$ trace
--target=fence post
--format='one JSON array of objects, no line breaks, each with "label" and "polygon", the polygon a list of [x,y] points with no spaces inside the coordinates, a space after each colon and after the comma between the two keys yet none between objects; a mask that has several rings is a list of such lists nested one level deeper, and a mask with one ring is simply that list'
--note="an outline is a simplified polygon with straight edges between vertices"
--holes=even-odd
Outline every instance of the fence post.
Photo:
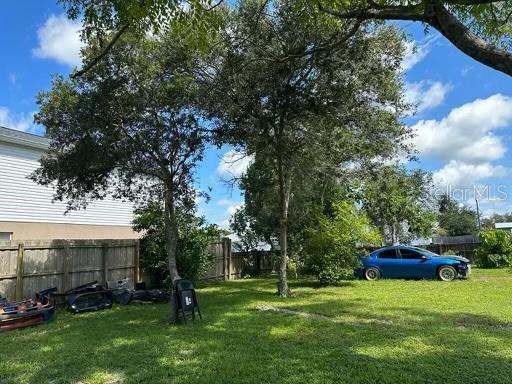
[{"label": "fence post", "polygon": [[221,241],[222,241],[222,245],[223,265],[223,276],[224,280],[228,280],[229,278],[229,274],[228,255],[228,241],[229,239],[224,237]]},{"label": "fence post", "polygon": [[134,284],[138,283],[140,280],[140,241],[141,240],[137,239],[135,240],[134,249]]},{"label": "fence post", "polygon": [[105,286],[106,286],[108,275],[108,253],[109,245],[106,241],[102,246],[102,281]]},{"label": "fence post", "polygon": [[62,272],[63,270],[62,279],[62,293],[70,289],[72,285],[71,276],[71,267],[70,246],[69,241],[64,241],[63,249]]},{"label": "fence post", "polygon": [[23,242],[18,244],[17,258],[16,281],[16,286],[15,295],[17,300],[19,300],[23,298],[23,292],[24,262],[24,246]]},{"label": "fence post", "polygon": [[228,280],[231,280],[232,278],[232,260],[231,243],[231,239],[229,238],[227,238],[227,243],[226,241],[227,246],[228,260]]}]

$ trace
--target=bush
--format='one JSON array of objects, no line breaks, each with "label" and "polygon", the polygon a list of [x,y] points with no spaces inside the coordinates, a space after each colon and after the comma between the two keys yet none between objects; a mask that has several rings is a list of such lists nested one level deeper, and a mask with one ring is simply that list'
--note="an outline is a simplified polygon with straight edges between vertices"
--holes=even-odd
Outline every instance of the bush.
[{"label": "bush", "polygon": [[[220,237],[220,230],[216,225],[208,224],[205,218],[195,216],[193,212],[179,210],[177,214],[178,225],[177,262],[178,271],[181,277],[194,281],[198,279],[206,272],[213,261],[214,256],[207,252],[207,248],[210,242]],[[167,260],[163,211],[160,205],[156,203],[151,203],[135,212],[134,227],[136,231],[144,233],[141,243],[140,254],[141,265],[145,272],[149,275],[152,285],[169,286],[170,282]]]},{"label": "bush", "polygon": [[442,255],[460,255],[459,252],[461,251],[451,250],[453,249],[448,249],[444,251],[443,250]]},{"label": "bush", "polygon": [[483,232],[480,235],[481,243],[475,253],[475,260],[478,266],[485,268],[494,268],[507,267],[512,264],[512,233],[504,230],[491,229]]},{"label": "bush", "polygon": [[342,280],[353,278],[355,270],[361,265],[358,256],[360,244],[373,244],[381,242],[381,237],[377,229],[372,226],[366,216],[358,211],[351,203],[343,201],[334,204],[334,217],[328,217],[323,214],[317,214],[317,225],[307,230],[304,248],[305,258],[305,271],[315,274],[321,283],[325,285],[338,283]]}]

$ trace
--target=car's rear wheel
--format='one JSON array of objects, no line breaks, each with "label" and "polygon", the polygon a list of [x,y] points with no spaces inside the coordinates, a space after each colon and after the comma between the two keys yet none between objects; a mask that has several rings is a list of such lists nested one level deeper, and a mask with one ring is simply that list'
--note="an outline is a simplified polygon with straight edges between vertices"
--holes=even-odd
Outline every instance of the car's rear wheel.
[{"label": "car's rear wheel", "polygon": [[379,280],[381,276],[380,272],[377,268],[371,267],[370,267],[365,270],[365,276],[366,280],[372,281]]},{"label": "car's rear wheel", "polygon": [[443,281],[449,282],[455,280],[457,276],[457,272],[455,268],[451,266],[447,265],[443,265],[445,266],[441,266],[438,270],[438,278]]}]

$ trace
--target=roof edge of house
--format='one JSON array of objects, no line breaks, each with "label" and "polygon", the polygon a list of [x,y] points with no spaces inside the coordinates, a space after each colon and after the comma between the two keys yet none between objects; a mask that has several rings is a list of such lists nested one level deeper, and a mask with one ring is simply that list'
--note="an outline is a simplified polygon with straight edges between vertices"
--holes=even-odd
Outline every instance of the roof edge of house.
[{"label": "roof edge of house", "polygon": [[16,130],[0,126],[0,142],[8,143],[38,149],[47,150],[50,142],[49,139],[37,135]]}]

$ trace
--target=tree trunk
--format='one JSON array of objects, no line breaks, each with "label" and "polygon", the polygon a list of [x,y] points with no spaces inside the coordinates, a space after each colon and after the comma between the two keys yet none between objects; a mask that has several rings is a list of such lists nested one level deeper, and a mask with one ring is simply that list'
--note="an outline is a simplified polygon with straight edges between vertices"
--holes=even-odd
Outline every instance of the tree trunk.
[{"label": "tree trunk", "polygon": [[278,160],[279,195],[280,211],[280,258],[278,274],[279,279],[278,282],[278,293],[280,297],[287,297],[290,293],[288,285],[287,273],[288,259],[288,232],[288,210],[291,180],[285,176],[283,164],[281,157]]},{"label": "tree trunk", "polygon": [[392,245],[399,245],[399,240],[398,235],[397,224],[395,223],[393,223],[391,227],[392,237]]},{"label": "tree trunk", "polygon": [[178,232],[176,214],[173,191],[171,186],[166,186],[165,201],[164,205],[165,209],[164,213],[166,240],[166,247],[168,259],[168,267],[172,284],[171,285],[170,310],[169,315],[169,322],[174,323],[178,323],[178,309],[174,289],[174,282],[180,278],[177,267],[176,258],[176,253],[178,237]]}]

